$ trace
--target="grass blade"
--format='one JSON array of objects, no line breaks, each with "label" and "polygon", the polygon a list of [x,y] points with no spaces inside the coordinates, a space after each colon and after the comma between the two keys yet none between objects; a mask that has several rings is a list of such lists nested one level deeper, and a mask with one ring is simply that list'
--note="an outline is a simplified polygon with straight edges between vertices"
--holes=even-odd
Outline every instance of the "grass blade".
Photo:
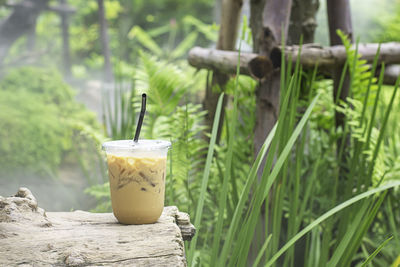
[{"label": "grass blade", "polygon": [[385,246],[392,238],[393,240],[393,236],[390,237],[383,242],[372,254],[368,256],[368,257],[363,263],[360,267],[364,267],[371,262],[374,258]]},{"label": "grass blade", "polygon": [[357,202],[370,196],[378,193],[395,187],[400,186],[400,181],[395,181],[397,182],[392,182],[370,190],[356,196],[342,203],[328,211],[311,223],[291,239],[267,262],[266,267],[270,266],[289,248],[298,240],[322,222],[347,207]]},{"label": "grass blade", "polygon": [[268,179],[268,183],[266,188],[264,190],[264,198],[267,197],[269,191],[279,172],[291,150],[295,142],[303,129],[303,128],[311,114],[311,112],[315,105],[319,97],[319,93],[313,100],[310,105],[307,109],[302,118],[296,127],[282,152],[277,161],[272,172],[271,173]]},{"label": "grass blade", "polygon": [[257,267],[259,264],[262,258],[263,254],[264,254],[269,243],[271,239],[272,236],[271,233],[265,241],[256,258],[253,264],[253,267]]},{"label": "grass blade", "polygon": [[254,181],[257,176],[257,173],[261,165],[271,143],[274,137],[277,127],[277,123],[275,125],[267,137],[262,147],[259,152],[255,161],[250,171],[243,190],[241,194],[232,219],[222,250],[219,261],[220,264],[225,264],[226,259],[228,254],[228,252],[232,245],[234,234],[237,230],[239,226],[239,221],[240,223],[239,217],[242,213],[250,191],[252,185],[253,185]]},{"label": "grass blade", "polygon": [[233,153],[234,141],[235,143],[236,120],[238,111],[238,87],[240,71],[241,40],[240,38],[238,53],[238,60],[236,69],[236,73],[234,90],[233,109],[233,113],[232,115],[233,119],[231,127],[229,130],[228,148],[226,162],[225,167],[226,165],[222,187],[222,193],[219,200],[218,218],[212,247],[212,253],[211,262],[216,262],[217,258],[220,248],[221,237],[224,219],[224,215],[226,207],[227,198],[228,190],[228,181],[232,180],[231,173],[231,169]]},{"label": "grass blade", "polygon": [[[201,220],[204,203],[206,190],[208,182],[210,171],[214,150],[218,128],[224,94],[222,93],[219,98],[218,101],[215,115],[213,125],[211,137],[207,155],[205,168],[204,170],[199,199],[195,215],[196,215],[194,225],[196,229],[199,229]],[[192,240],[190,244],[190,248],[188,254],[188,262],[193,264],[193,257],[196,247],[198,235],[195,235]]]}]

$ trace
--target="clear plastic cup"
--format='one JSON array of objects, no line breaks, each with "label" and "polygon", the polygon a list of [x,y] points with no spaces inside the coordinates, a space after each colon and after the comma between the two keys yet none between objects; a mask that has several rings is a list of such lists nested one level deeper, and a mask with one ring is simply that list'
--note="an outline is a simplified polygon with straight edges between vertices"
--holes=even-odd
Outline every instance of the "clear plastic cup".
[{"label": "clear plastic cup", "polygon": [[107,155],[108,171],[109,176],[112,207],[114,215],[121,224],[146,224],[156,222],[161,215],[164,204],[167,152],[171,145],[169,141],[155,140],[140,140],[136,143],[131,140],[117,140],[103,143],[102,147],[105,151]]}]

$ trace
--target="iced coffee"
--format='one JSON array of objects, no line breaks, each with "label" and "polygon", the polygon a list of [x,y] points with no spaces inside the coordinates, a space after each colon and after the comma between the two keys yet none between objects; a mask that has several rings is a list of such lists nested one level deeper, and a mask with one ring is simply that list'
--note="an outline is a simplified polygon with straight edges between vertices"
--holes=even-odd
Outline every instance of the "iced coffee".
[{"label": "iced coffee", "polygon": [[167,151],[171,144],[165,141],[145,140],[141,140],[137,143],[130,140],[122,140],[118,141],[113,141],[103,144],[103,147],[106,151],[113,213],[120,223],[127,224],[143,224],[156,222],[163,210],[164,204],[166,169]]}]

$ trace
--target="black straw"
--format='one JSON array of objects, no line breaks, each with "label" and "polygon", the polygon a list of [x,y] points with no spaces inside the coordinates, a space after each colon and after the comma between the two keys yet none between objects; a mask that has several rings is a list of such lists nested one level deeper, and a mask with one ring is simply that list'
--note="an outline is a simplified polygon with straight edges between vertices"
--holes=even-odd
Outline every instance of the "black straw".
[{"label": "black straw", "polygon": [[144,92],[142,95],[142,101],[141,110],[138,122],[134,139],[134,142],[138,142],[139,137],[143,120],[145,114],[146,108],[146,95]]}]

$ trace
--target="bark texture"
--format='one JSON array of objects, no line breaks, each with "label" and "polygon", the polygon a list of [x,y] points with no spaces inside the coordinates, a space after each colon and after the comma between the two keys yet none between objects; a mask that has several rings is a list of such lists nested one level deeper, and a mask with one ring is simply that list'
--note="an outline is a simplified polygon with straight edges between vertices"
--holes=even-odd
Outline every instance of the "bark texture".
[{"label": "bark texture", "polygon": [[[343,65],[347,58],[345,47],[341,45],[337,45],[329,47],[324,47],[313,44],[305,44],[302,48],[300,58],[300,62],[304,69],[313,69],[317,62],[319,69],[325,70],[329,70],[337,65]],[[229,74],[235,74],[238,54],[236,51],[226,51],[196,47],[189,51],[188,58],[189,64],[197,68],[204,68],[212,70],[217,68]],[[400,43],[393,42],[382,44],[378,59],[378,63],[393,64],[400,63]],[[365,59],[368,63],[372,63],[378,48],[378,44],[359,44],[358,52],[361,56],[361,59]],[[240,68],[242,74],[250,75],[248,68],[248,63],[259,55],[255,53],[242,52]],[[292,63],[296,63],[299,47],[295,45],[285,47],[285,53],[287,61],[291,56]]]},{"label": "bark texture", "polygon": [[[262,26],[260,29],[258,24],[251,27],[259,31],[252,33],[258,37],[254,42],[259,44],[254,46],[254,51],[258,52],[260,56],[270,57],[274,48],[281,44],[282,34],[287,38],[287,31],[289,22],[292,0],[269,0],[264,4],[262,16]],[[268,74],[268,78],[260,82],[256,92],[256,121],[254,141],[255,149],[255,154],[257,154],[263,144],[266,137],[276,122],[279,110],[280,71],[277,67]],[[263,4],[256,2],[261,7]],[[260,16],[257,12],[255,15]]]},{"label": "bark texture", "polygon": [[[292,2],[291,0],[269,0],[265,1],[251,1],[252,6],[251,9],[251,25],[253,36],[255,36],[253,50],[259,54],[257,58],[249,62],[249,66],[252,71],[253,76],[259,77],[259,85],[256,90],[256,123],[254,131],[254,143],[255,155],[257,155],[262,146],[266,137],[272,129],[278,118],[280,97],[280,68],[274,68],[274,53],[277,47],[281,44],[282,35],[286,41]],[[261,241],[265,237],[266,213],[262,207],[260,219],[256,228],[255,233],[256,238],[254,238],[249,252],[248,265],[252,265],[262,244],[257,237],[261,237]],[[265,76],[260,74],[264,68],[268,72]],[[262,169],[258,173],[259,180],[261,178]],[[273,63],[267,64],[267,59]],[[261,14],[259,10],[263,10]]]},{"label": "bark texture", "polygon": [[[327,8],[329,28],[330,42],[331,45],[338,45],[342,43],[341,39],[337,34],[337,30],[341,30],[348,38],[353,43],[353,33],[351,20],[350,1],[346,0],[327,0]],[[337,64],[332,70],[332,76],[334,85],[333,96],[334,101],[337,97],[342,101],[347,102],[347,98],[350,90],[350,76],[348,70],[344,77],[343,83],[341,88],[339,88],[341,76],[343,71],[343,64]],[[338,138],[337,143],[337,149],[338,161],[340,162],[339,179],[343,181],[347,175],[349,170],[346,166],[346,162],[348,157],[349,151],[347,148],[350,143],[350,134],[348,133],[342,138]],[[335,120],[336,128],[345,128],[345,114],[336,110],[335,113]],[[338,196],[342,196],[342,188],[338,187]],[[340,153],[342,146],[344,148],[342,153]]]},{"label": "bark texture", "polygon": [[294,44],[298,44],[301,36],[303,35],[303,43],[314,43],[314,35],[316,27],[317,27],[316,16],[319,6],[319,0],[291,0],[293,1],[292,5],[290,21],[288,37],[287,44],[289,45]]},{"label": "bark texture", "polygon": [[[313,69],[318,62],[318,70],[328,76],[332,75],[332,69],[339,65],[343,65],[347,58],[344,46],[339,45],[328,47],[324,47],[314,44],[306,44],[302,47],[300,59],[303,69]],[[238,54],[236,51],[226,51],[194,47],[189,52],[188,58],[189,64],[197,68],[203,68],[212,70],[217,69],[228,74],[235,74]],[[379,54],[378,63],[393,64],[400,64],[400,43],[385,43],[381,45],[380,56]],[[250,75],[257,71],[248,65],[253,60],[260,56],[255,53],[248,53],[242,52],[241,57],[240,68],[241,74]],[[372,63],[379,44],[360,44],[358,50],[361,58],[367,60],[367,62]],[[400,72],[399,68],[393,66],[385,72],[385,83],[390,84],[394,84],[394,82]],[[295,63],[299,50],[298,46],[294,45],[285,47],[285,53],[287,61],[291,56],[292,62]],[[260,76],[265,77],[270,71],[268,68],[265,73],[257,75],[256,80]],[[268,56],[266,60],[270,59]]]},{"label": "bark texture", "polygon": [[[243,4],[242,0],[222,0],[221,21],[217,45],[217,49],[222,50],[234,50],[235,48],[241,9]],[[208,112],[206,115],[206,122],[211,130],[215,114],[218,99],[225,86],[228,81],[230,76],[218,69],[214,69],[212,77],[211,86],[207,85],[205,97],[203,102],[203,106]],[[223,107],[221,111],[220,122],[218,127],[217,142],[219,142],[220,135],[225,113],[224,108],[226,105],[226,97],[223,102]]]},{"label": "bark texture", "polygon": [[69,212],[45,212],[37,206],[36,200],[29,190],[22,187],[15,196],[6,198],[0,196],[0,266],[187,266],[185,261],[183,240],[189,240],[194,234],[194,228],[191,224],[187,214],[179,212],[176,207],[165,207],[162,215],[156,224],[140,225],[120,225],[111,213],[93,213],[81,211]]},{"label": "bark texture", "polygon": [[349,39],[353,41],[353,33],[351,17],[350,2],[349,0],[327,0],[327,10],[330,41],[330,45],[337,45],[342,43],[341,38],[337,35],[336,31],[339,29],[345,34],[347,35]]},{"label": "bark texture", "polygon": [[107,25],[107,21],[105,17],[105,11],[104,0],[97,0],[98,4],[98,10],[100,30],[100,39],[102,47],[104,59],[104,78],[106,82],[111,82],[113,78],[112,68],[111,63],[111,54],[109,44],[109,39],[107,31],[108,26]]},{"label": "bark texture", "polygon": [[[351,19],[350,2],[347,0],[327,0],[327,8],[329,28],[330,43],[333,47],[333,45],[339,45],[343,43],[340,38],[337,34],[337,30],[341,30],[348,37],[351,42],[353,42],[353,33]],[[334,83],[334,98],[335,100],[338,93],[340,78],[342,73],[343,65],[338,63],[337,66],[332,69],[332,76]],[[339,98],[345,102],[349,92],[350,81],[348,73],[345,77]],[[344,123],[344,114],[337,112],[335,113],[336,127],[343,127]]]},{"label": "bark texture", "polygon": [[243,3],[243,0],[223,0],[222,5],[221,24],[219,34],[217,45],[217,49],[226,50],[234,50],[237,38],[238,27],[240,18],[240,14]]}]

